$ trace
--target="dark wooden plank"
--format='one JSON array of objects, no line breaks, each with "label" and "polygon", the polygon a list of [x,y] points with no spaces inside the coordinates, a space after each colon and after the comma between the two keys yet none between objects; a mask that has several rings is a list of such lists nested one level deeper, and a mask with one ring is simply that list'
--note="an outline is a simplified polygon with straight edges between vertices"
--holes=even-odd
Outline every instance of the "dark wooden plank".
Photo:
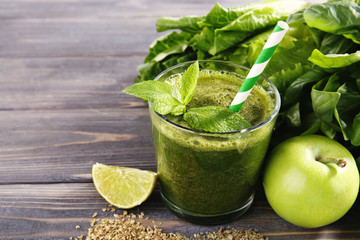
[{"label": "dark wooden plank", "polygon": [[[0,239],[66,239],[86,233],[92,214],[96,211],[102,216],[101,208],[105,207],[105,201],[98,195],[91,182],[91,165],[96,162],[141,168],[156,171],[149,118],[145,104],[135,98],[121,93],[122,89],[133,82],[136,75],[136,66],[141,63],[147,53],[149,44],[162,33],[156,33],[155,24],[157,18],[163,16],[203,15],[208,12],[215,2],[206,0],[195,1],[133,0],[124,1],[110,0],[99,1],[95,0],[2,0],[0,4],[0,66],[1,99],[0,104],[0,110]],[[254,205],[246,215],[228,226],[244,229],[257,228],[272,239],[360,239],[359,211],[359,200],[344,218],[334,224],[318,229],[303,229],[290,224],[279,218],[268,205],[260,188]],[[221,226],[205,227],[183,222],[171,214],[161,203],[158,188],[139,209],[131,212],[143,211],[152,219],[162,223],[165,232],[180,232],[189,236],[196,232],[215,231]],[[224,0],[221,4],[228,7],[246,4],[251,1]],[[80,224],[80,231],[74,228]]]},{"label": "dark wooden plank", "polygon": [[0,58],[0,70],[1,74],[0,79],[1,86],[0,91],[1,98],[0,105],[0,110],[53,109],[104,108],[135,107],[144,106],[142,101],[123,93],[122,90],[133,83],[137,75],[136,66],[143,62],[143,57],[122,57],[118,58],[106,57],[104,58],[56,58],[52,59],[42,58],[18,58],[14,59]]},{"label": "dark wooden plank", "polygon": [[[163,16],[204,15],[212,8],[216,1],[183,1],[179,2],[173,1],[151,0],[123,1],[110,0],[104,1],[95,1],[91,0],[83,1],[0,1],[0,31],[4,33],[0,37],[0,56],[9,58],[20,57],[72,57],[76,56],[89,57],[99,57],[145,55],[151,42],[161,34],[156,33],[155,23],[157,18]],[[228,0],[223,3],[228,6],[239,6],[238,1]],[[241,5],[245,4],[251,1],[244,1]]]},{"label": "dark wooden plank", "polygon": [[[0,1],[0,31],[5,34],[0,34],[0,81],[1,85],[0,94],[2,98],[0,102],[0,110],[86,108],[121,107],[134,106],[129,97],[120,93],[123,88],[133,83],[137,74],[136,67],[143,62],[150,44],[155,38],[164,33],[156,33],[155,24],[157,17],[166,16],[178,16],[195,14],[202,15],[207,13],[215,1],[187,1],[183,2],[167,1],[117,1],[113,0],[101,1],[88,0],[84,1],[28,1],[20,0],[10,1]],[[227,6],[238,6],[238,1],[228,0],[221,3]],[[242,5],[251,1],[242,1]]]},{"label": "dark wooden plank", "polygon": [[151,42],[160,35],[156,33],[155,24],[156,18],[147,19],[141,18],[132,20],[123,18],[119,19],[85,19],[71,18],[69,19],[8,19],[2,20],[0,31],[7,33],[0,36],[1,48],[0,46],[1,57],[13,58],[18,57],[46,57],[50,58],[59,57],[99,57],[103,58],[121,56],[146,55]]},{"label": "dark wooden plank", "polygon": [[[98,218],[106,218],[105,214],[110,212],[102,212],[102,208],[106,207],[106,202],[100,197],[91,183],[61,184],[13,185],[0,185],[0,233],[1,239],[65,239],[82,235],[86,235],[94,212],[98,212]],[[161,227],[166,233],[177,232],[190,236],[195,233],[210,231],[216,231],[221,227],[228,227],[240,229],[256,228],[271,239],[289,240],[294,239],[360,239],[360,225],[359,221],[353,221],[360,212],[358,204],[342,219],[334,224],[318,229],[304,229],[288,223],[278,217],[263,198],[261,190],[252,208],[241,218],[231,223],[217,226],[204,226],[196,225],[182,221],[170,213],[161,202],[158,188],[149,199],[139,207],[128,211],[137,214],[144,212],[150,219],[149,224],[153,219],[158,225],[161,221]],[[115,213],[121,214],[123,210],[117,209]],[[75,229],[78,224],[81,229]]]},{"label": "dark wooden plank", "polygon": [[[156,32],[155,24],[158,17],[166,16],[203,15],[207,14],[217,0],[185,1],[144,0],[128,1],[121,1],[113,0],[99,1],[89,0],[83,1],[79,0],[71,1],[49,1],[35,0],[31,1],[17,0],[6,0],[0,2],[0,31],[5,34],[0,34],[0,57],[12,58],[17,57],[88,57],[98,57],[146,55],[150,44],[155,38],[161,35]],[[246,0],[240,2],[235,0],[225,0],[220,3],[226,7],[234,7],[244,5],[254,1]],[[319,0],[314,0],[311,2],[319,2]]]},{"label": "dark wooden plank", "polygon": [[156,168],[148,110],[144,108],[136,109],[105,109],[38,111],[0,111],[1,136],[0,141],[0,183],[61,182],[91,182],[91,165],[97,162],[154,170]]}]

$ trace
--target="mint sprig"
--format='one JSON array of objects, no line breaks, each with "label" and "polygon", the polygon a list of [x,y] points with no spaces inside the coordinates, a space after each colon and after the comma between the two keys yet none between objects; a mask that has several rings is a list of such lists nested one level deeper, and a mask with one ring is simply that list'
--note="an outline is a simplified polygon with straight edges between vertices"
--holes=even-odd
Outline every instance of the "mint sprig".
[{"label": "mint sprig", "polygon": [[146,81],[132,85],[122,91],[126,93],[143,99],[152,103],[152,109],[157,112],[163,115],[171,114],[177,116],[182,114],[186,112],[186,106],[190,101],[195,91],[196,86],[199,73],[199,65],[197,60],[196,62],[189,66],[182,76],[180,90],[175,86],[169,84],[169,83],[157,81]]},{"label": "mint sprig", "polygon": [[190,65],[186,71],[184,73],[182,77],[181,86],[180,90],[182,103],[186,104],[185,105],[189,103],[195,91],[197,83],[197,80],[199,76],[199,65],[197,60],[194,64]]},{"label": "mint sprig", "polygon": [[182,76],[181,83],[179,88],[166,82],[154,81],[146,81],[132,85],[123,90],[126,93],[146,100],[152,103],[152,109],[157,112],[163,115],[171,114],[176,116],[184,114],[183,118],[193,129],[202,130],[210,132],[228,132],[237,131],[252,126],[247,121],[242,118],[239,114],[235,113],[228,109],[220,107],[214,106],[187,109],[186,106],[190,101],[195,92],[198,76],[199,78],[199,65],[197,60],[196,62],[189,66]]},{"label": "mint sprig", "polygon": [[251,124],[242,118],[239,114],[232,111],[228,109],[222,107],[212,106],[205,106],[207,107],[191,108],[184,114],[184,118],[191,127],[195,129],[200,130],[211,132],[229,132],[238,131],[245,128],[251,127]]}]

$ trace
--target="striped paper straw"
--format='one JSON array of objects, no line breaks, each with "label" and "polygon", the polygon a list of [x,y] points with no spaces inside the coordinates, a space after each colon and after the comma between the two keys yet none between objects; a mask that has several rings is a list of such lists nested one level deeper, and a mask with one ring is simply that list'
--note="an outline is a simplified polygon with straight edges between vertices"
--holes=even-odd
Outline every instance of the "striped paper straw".
[{"label": "striped paper straw", "polygon": [[259,78],[273,54],[289,27],[287,23],[283,21],[278,21],[278,22],[273,31],[269,37],[253,66],[250,70],[240,89],[230,105],[229,109],[234,112],[238,112],[247,98],[251,91],[253,87]]}]

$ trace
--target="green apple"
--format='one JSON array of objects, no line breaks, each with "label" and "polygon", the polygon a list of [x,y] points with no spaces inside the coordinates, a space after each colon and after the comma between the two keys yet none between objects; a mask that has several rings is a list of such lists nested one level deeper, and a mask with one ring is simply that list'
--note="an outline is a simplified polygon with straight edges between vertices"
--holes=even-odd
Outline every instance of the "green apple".
[{"label": "green apple", "polygon": [[335,141],[323,136],[315,135],[310,135],[291,138],[278,145],[271,153],[265,167],[263,183],[267,200],[276,213],[285,220],[291,223],[302,227],[311,228],[321,227],[336,221],[342,217],[351,207],[355,201],[359,190],[359,173],[354,159],[350,152],[340,144]]}]

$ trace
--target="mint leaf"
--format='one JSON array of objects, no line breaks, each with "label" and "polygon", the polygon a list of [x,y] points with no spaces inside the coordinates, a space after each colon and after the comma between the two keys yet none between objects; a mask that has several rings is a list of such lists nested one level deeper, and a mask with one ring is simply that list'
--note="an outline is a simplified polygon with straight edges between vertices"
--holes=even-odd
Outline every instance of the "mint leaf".
[{"label": "mint leaf", "polygon": [[170,113],[175,116],[182,115],[186,110],[186,106],[184,105],[176,105],[170,106],[168,102],[158,101],[154,101],[152,107],[152,109],[156,112],[161,113],[159,114],[165,115]]},{"label": "mint leaf", "polygon": [[199,77],[199,65],[197,60],[194,64],[190,65],[183,75],[181,81],[181,85],[180,90],[175,86],[170,85],[169,83],[157,81],[145,81],[137,83],[124,89],[123,92],[143,99],[148,101],[152,103],[152,109],[157,112],[163,115],[170,114],[177,116],[183,114],[186,110],[186,104],[189,103],[195,91],[198,77]]},{"label": "mint leaf", "polygon": [[165,115],[170,113],[174,115],[182,115],[185,111],[185,105],[181,103],[181,95],[178,89],[165,82],[153,81],[144,81],[144,82],[133,84],[122,91],[126,93],[143,99],[148,101],[152,103],[152,109],[160,114]]},{"label": "mint leaf", "polygon": [[245,128],[251,127],[251,124],[242,118],[239,114],[235,113],[228,109],[220,107],[214,106],[206,106],[208,107],[192,108],[190,109],[184,114],[184,118],[191,127],[198,130],[202,130],[210,132],[229,132],[238,131]]},{"label": "mint leaf", "polygon": [[196,62],[189,66],[182,76],[181,88],[180,89],[182,103],[186,105],[188,103],[189,103],[195,91],[197,83],[197,80],[199,76],[199,64],[197,60]]}]

